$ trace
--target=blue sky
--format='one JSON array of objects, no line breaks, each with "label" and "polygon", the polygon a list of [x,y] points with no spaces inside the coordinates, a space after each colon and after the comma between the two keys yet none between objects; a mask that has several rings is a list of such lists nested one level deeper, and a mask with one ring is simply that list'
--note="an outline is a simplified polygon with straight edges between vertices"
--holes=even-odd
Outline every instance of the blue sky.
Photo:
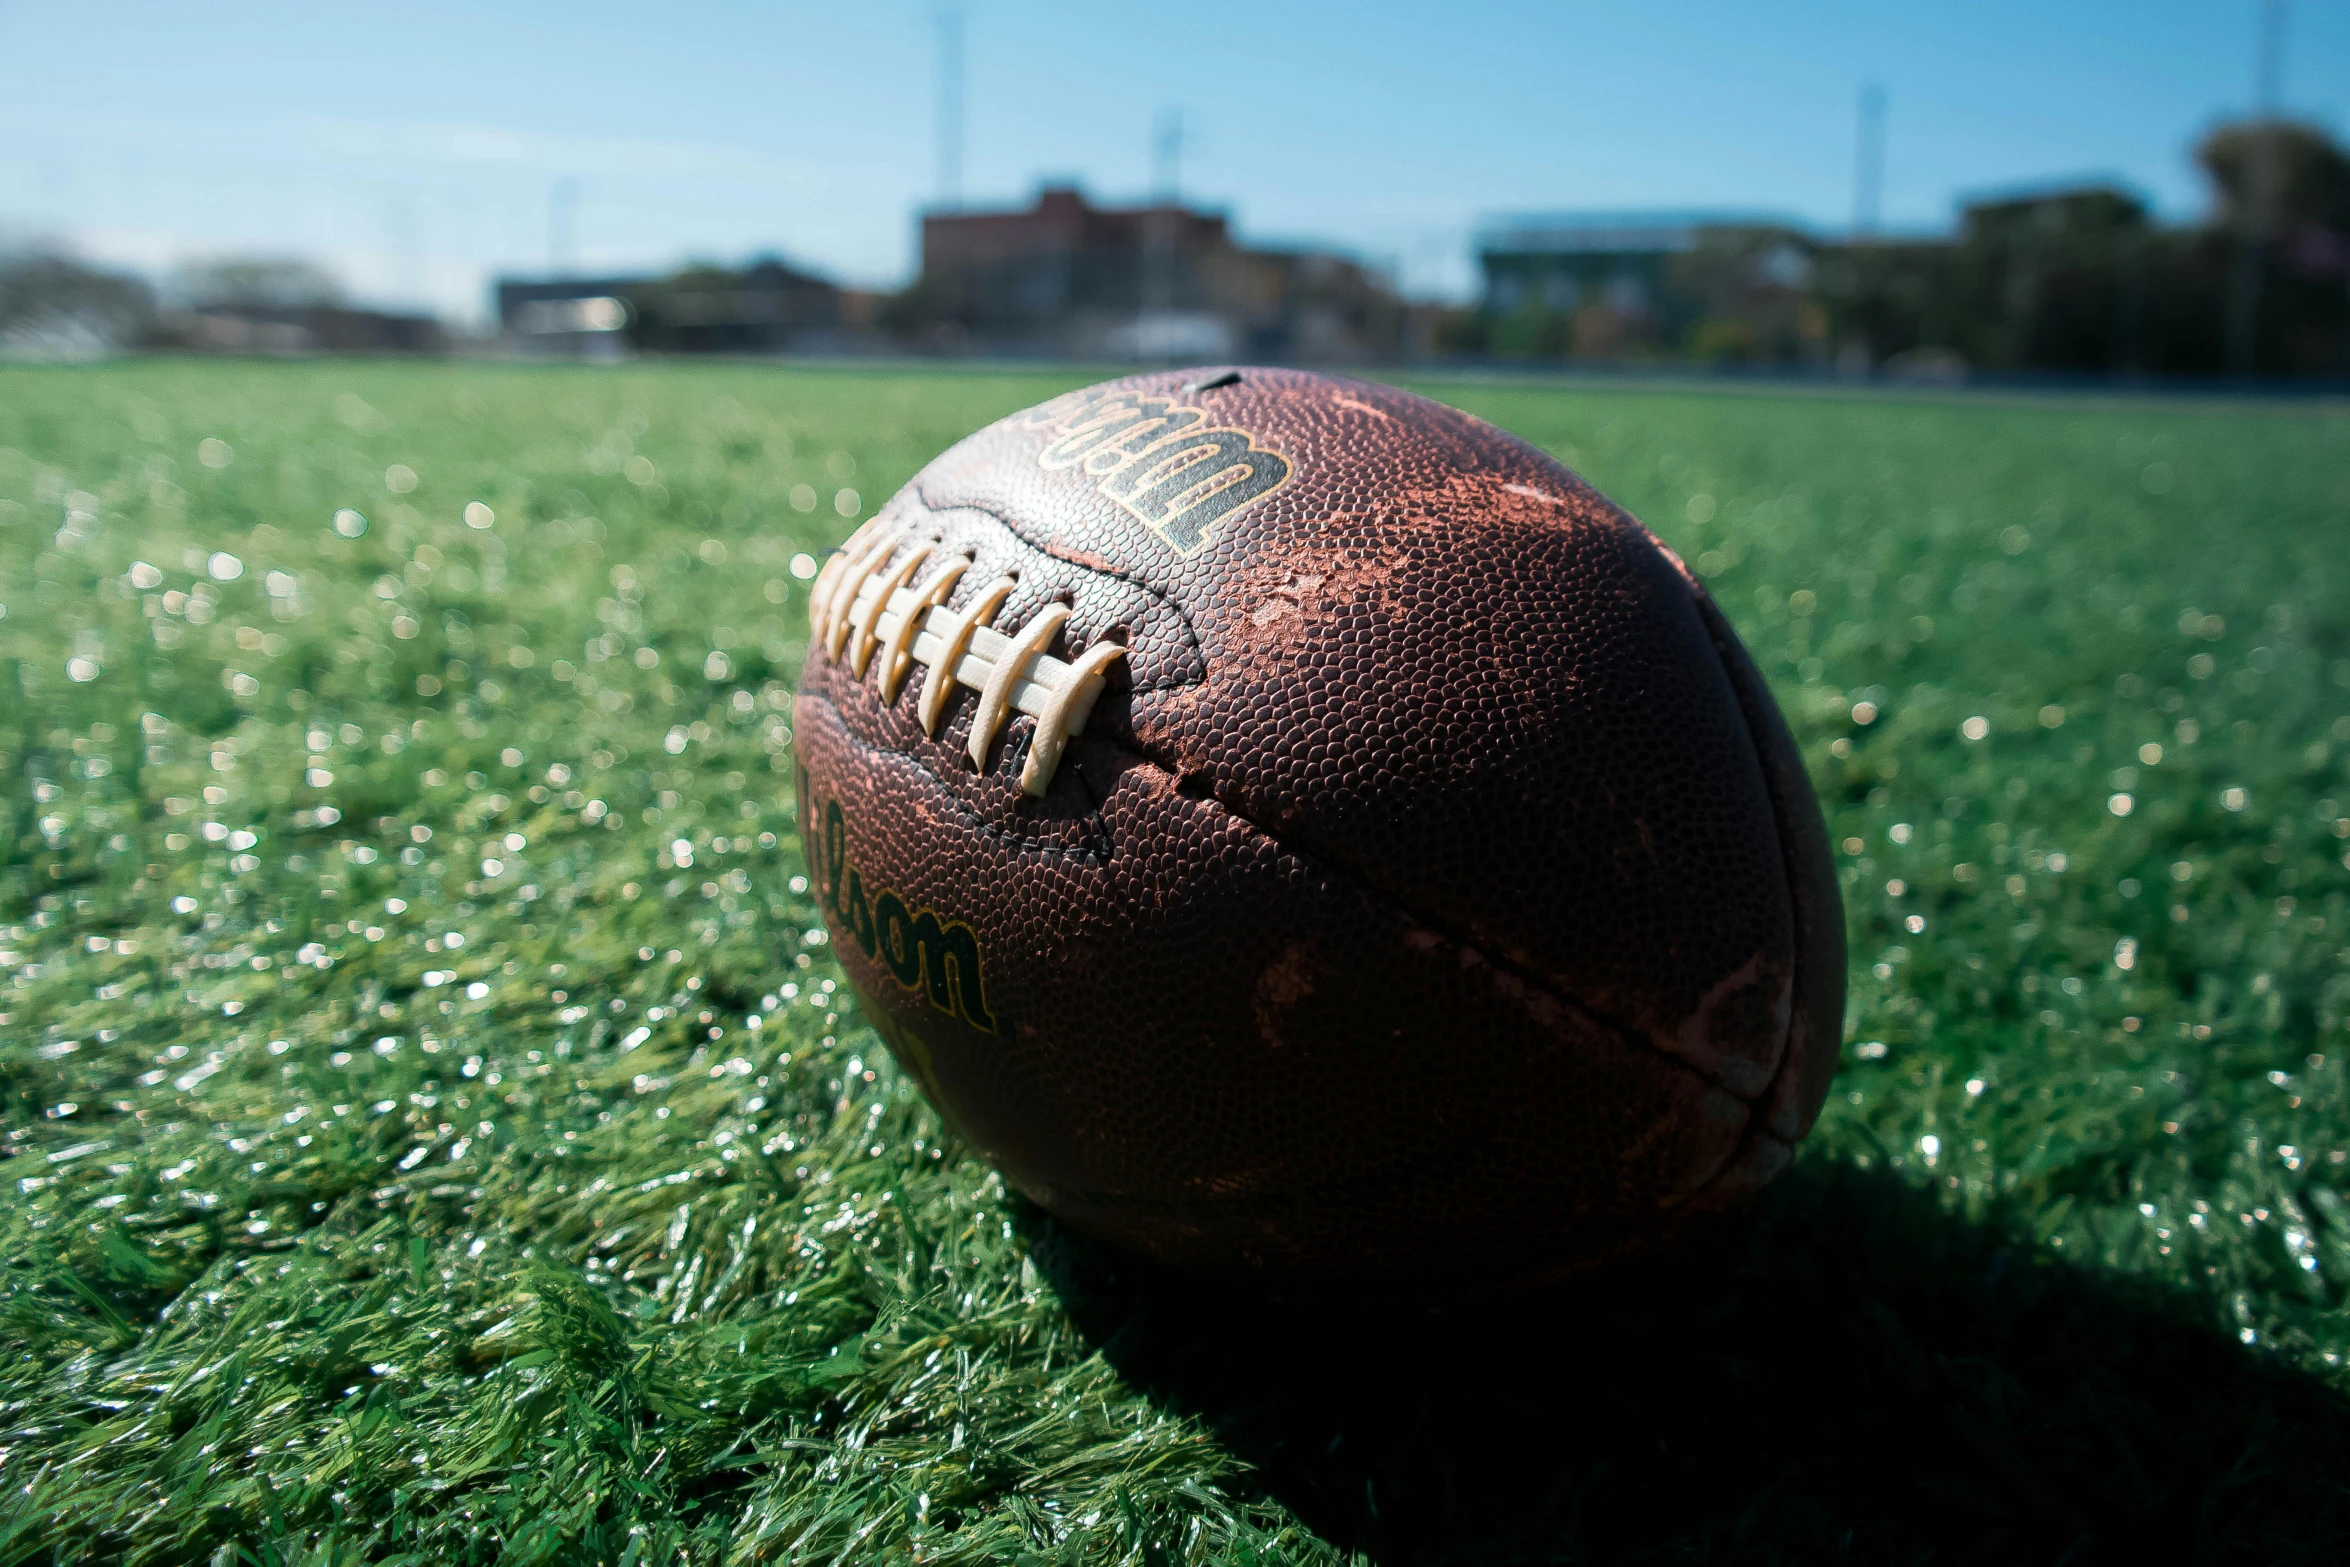
[{"label": "blue sky", "polygon": [[[1044,176],[1072,176],[1106,199],[1148,189],[1152,121],[1170,105],[1184,115],[1183,194],[1229,208],[1245,236],[1334,242],[1394,268],[1416,289],[1458,292],[1470,283],[1469,233],[1492,212],[1585,207],[1720,206],[1777,211],[1830,228],[1851,221],[1857,95],[1871,81],[1889,95],[1884,217],[1892,227],[1942,227],[1966,194],[2078,177],[2118,178],[2181,218],[2204,202],[2188,146],[2252,99],[2258,0],[1737,4],[1705,0],[1564,4],[1165,0],[1151,6],[964,0],[967,198],[1021,201]],[[367,298],[478,316],[490,275],[547,264],[550,188],[573,181],[578,264],[614,270],[775,250],[862,285],[901,282],[913,263],[913,212],[936,193],[936,4],[502,3],[164,5],[113,0],[0,0],[0,225],[158,272],[187,257],[260,252],[318,256]],[[2300,0],[2291,7],[2283,107],[2336,129],[2350,125],[2350,0]]]}]

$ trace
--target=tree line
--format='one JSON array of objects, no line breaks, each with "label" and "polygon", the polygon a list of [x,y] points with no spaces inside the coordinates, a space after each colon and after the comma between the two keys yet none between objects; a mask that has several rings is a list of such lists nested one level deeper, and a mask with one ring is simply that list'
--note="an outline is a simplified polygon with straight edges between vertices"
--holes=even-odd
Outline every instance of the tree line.
[{"label": "tree line", "polygon": [[1970,203],[1950,237],[1819,240],[1793,230],[1730,226],[1700,231],[1691,247],[1665,259],[1655,288],[1636,306],[1601,297],[1565,306],[1531,294],[1506,312],[1487,305],[1453,314],[1438,336],[1441,353],[1523,359],[1687,361],[1952,374],[1971,372],[2193,377],[2338,377],[2350,375],[2350,156],[2322,127],[2274,119],[2223,126],[2201,141],[2194,156],[2211,184],[2211,208],[2199,222],[2164,226],[2134,193],[2102,184],[2047,190]]}]

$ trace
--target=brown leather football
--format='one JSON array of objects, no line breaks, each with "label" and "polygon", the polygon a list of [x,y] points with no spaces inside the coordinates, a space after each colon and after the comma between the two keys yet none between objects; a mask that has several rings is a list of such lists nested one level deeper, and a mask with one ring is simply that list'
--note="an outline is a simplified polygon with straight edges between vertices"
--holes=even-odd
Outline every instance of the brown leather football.
[{"label": "brown leather football", "polygon": [[1255,368],[1139,375],[1059,398],[975,433],[930,464],[830,560],[812,588],[810,647],[796,704],[799,822],[832,940],[873,1024],[957,1131],[1043,1207],[1083,1229],[1186,1268],[1300,1275],[1466,1267],[1487,1278],[1568,1267],[1644,1247],[1756,1190],[1784,1166],[1821,1106],[1839,1049],[1845,968],[1841,904],[1815,798],[1765,683],[1701,585],[1645,529],[1548,456],[1474,417],[1382,384]]}]

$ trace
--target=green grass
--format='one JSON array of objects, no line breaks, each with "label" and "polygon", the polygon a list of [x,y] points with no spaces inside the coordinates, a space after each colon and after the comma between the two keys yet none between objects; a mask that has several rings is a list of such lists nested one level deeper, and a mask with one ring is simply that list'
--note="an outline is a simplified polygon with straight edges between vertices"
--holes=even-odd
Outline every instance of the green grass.
[{"label": "green grass", "polygon": [[1791,1178],[1697,1257],[1523,1301],[1429,1278],[1411,1301],[1248,1303],[1137,1272],[1058,1231],[963,1154],[876,1045],[812,931],[784,770],[806,592],[792,557],[824,548],[952,438],[1076,377],[670,366],[620,369],[159,363],[0,372],[0,1259],[0,1561],[1651,1561],[2339,1560],[2350,1543],[2350,1107],[2350,771],[2350,420],[2327,408],[1902,401],[1484,385],[1426,387],[1550,448],[1641,515],[1708,576],[1785,702],[1840,842],[1853,943],[1852,1024],[1834,1097]]}]

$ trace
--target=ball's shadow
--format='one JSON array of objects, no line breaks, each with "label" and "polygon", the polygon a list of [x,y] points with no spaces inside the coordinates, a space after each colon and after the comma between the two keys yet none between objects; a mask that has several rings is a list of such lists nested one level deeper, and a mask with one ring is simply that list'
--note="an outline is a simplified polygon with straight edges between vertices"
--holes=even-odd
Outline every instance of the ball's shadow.
[{"label": "ball's shadow", "polygon": [[2339,1561],[2350,1558],[2350,1402],[2235,1342],[2151,1288],[2065,1266],[2000,1228],[1957,1220],[1897,1179],[1820,1161],[1804,1163],[1746,1220],[1694,1255],[1470,1305],[1466,1281],[1428,1280],[1424,1298],[1268,1298],[1177,1278],[1101,1248],[1031,1210],[1034,1257],[1084,1331],[1123,1374],[1168,1406],[1199,1417],[1255,1469],[1258,1484],[1332,1542],[1381,1562],[1662,1561],[1854,1562]]}]

